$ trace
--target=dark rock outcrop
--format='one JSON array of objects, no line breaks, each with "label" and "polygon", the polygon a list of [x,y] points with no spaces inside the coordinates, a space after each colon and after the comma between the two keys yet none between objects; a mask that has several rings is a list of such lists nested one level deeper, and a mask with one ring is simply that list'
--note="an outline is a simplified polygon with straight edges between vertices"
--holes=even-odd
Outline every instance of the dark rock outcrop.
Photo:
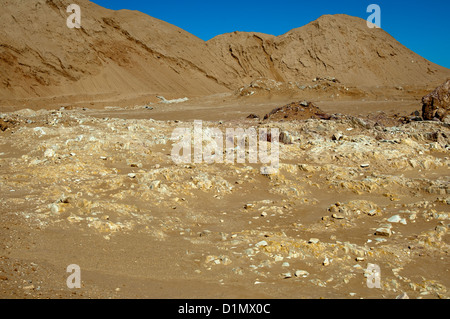
[{"label": "dark rock outcrop", "polygon": [[300,102],[294,102],[284,106],[273,109],[270,113],[264,116],[264,121],[269,119],[273,121],[295,120],[318,119],[329,120],[331,116],[324,112],[313,103],[311,102],[304,101]]},{"label": "dark rock outcrop", "polygon": [[450,113],[449,115],[450,103],[450,79],[447,79],[447,81],[432,92],[422,98],[423,107],[422,108],[422,116],[424,120],[432,120],[449,121]]}]

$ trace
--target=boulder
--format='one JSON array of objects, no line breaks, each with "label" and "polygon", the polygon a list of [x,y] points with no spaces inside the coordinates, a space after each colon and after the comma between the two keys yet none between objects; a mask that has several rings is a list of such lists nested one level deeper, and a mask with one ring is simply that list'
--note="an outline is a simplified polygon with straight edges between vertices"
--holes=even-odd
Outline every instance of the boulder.
[{"label": "boulder", "polygon": [[293,144],[293,139],[289,132],[283,131],[280,133],[279,140],[280,142],[284,144]]},{"label": "boulder", "polygon": [[422,98],[423,107],[422,108],[422,116],[424,120],[436,120],[445,121],[447,116],[449,115],[450,103],[450,79],[447,79],[447,81],[432,92]]}]

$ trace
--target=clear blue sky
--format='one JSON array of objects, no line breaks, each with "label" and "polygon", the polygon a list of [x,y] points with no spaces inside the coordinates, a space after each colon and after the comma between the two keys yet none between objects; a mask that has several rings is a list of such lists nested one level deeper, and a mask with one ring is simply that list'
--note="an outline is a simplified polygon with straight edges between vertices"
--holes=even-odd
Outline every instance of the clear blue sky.
[{"label": "clear blue sky", "polygon": [[325,14],[333,14],[342,13],[367,19],[370,14],[366,12],[368,4],[378,4],[381,8],[381,27],[408,48],[435,63],[450,68],[450,0],[269,0],[249,1],[226,0],[222,1],[212,0],[90,0],[108,9],[122,9],[137,10],[175,25],[191,33],[204,40],[208,40],[220,34],[236,31],[253,31],[276,35],[284,34],[290,30],[304,25]]}]

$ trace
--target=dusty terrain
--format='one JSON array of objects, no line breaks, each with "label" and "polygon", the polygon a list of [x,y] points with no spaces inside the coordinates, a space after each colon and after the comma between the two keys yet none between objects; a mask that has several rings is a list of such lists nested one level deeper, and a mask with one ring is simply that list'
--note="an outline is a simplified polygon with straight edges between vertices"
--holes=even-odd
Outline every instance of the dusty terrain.
[{"label": "dusty terrain", "polygon": [[[344,15],[327,16],[279,37],[257,33],[229,33],[206,42],[174,26],[138,12],[107,10],[85,0],[78,1],[83,11],[82,29],[72,30],[65,27],[67,0],[4,0],[0,14],[0,222],[0,298],[394,298],[406,295],[410,298],[449,298],[450,128],[448,122],[414,120],[422,110],[421,99],[450,76],[450,70],[430,62],[407,49],[381,29],[368,29],[364,20]],[[284,137],[280,146],[280,171],[261,175],[261,164],[211,164],[203,163],[175,164],[170,154],[176,141],[171,135],[176,128],[192,128],[195,120],[202,120],[205,136],[203,143],[212,143],[211,128],[279,128]],[[73,263],[81,267],[82,289],[68,289],[66,268]],[[368,288],[369,265],[380,266],[380,288]]]},{"label": "dusty terrain", "polygon": [[[394,298],[404,292],[411,298],[449,298],[449,239],[448,235],[449,175],[449,126],[438,122],[415,122],[385,126],[375,123],[370,116],[341,115],[329,120],[264,121],[245,117],[254,110],[242,101],[241,109],[225,115],[218,110],[212,110],[181,104],[176,107],[195,113],[194,118],[203,119],[203,128],[250,127],[275,127],[290,134],[293,144],[280,144],[280,170],[278,174],[266,176],[260,174],[260,164],[202,164],[176,165],[170,156],[173,142],[172,133],[176,127],[192,127],[192,119],[165,120],[162,104],[153,104],[154,110],[145,108],[123,109],[22,110],[1,115],[11,125],[2,134],[0,159],[2,248],[0,263],[1,297],[26,298],[92,297],[104,298]],[[82,269],[82,290],[69,290],[66,285],[66,266],[77,263]],[[370,263],[381,267],[381,289],[368,289],[364,272]],[[384,108],[388,117],[395,101],[380,105],[375,102],[347,101],[349,105],[377,113]],[[268,113],[274,106],[268,103],[259,107],[261,115]],[[212,113],[224,115],[224,121],[208,120]],[[325,111],[333,115],[341,108],[338,103],[333,109],[329,104]],[[384,226],[389,233],[375,233]],[[214,96],[208,102],[224,99]]]}]

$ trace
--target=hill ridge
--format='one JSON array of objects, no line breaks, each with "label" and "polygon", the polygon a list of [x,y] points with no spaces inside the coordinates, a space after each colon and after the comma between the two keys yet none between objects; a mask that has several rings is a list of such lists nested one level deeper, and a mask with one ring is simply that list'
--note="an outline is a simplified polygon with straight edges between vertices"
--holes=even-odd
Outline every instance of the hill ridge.
[{"label": "hill ridge", "polygon": [[343,14],[322,16],[304,26],[290,30],[283,35],[275,36],[257,32],[235,32],[216,36],[209,41],[205,41],[175,26],[137,11],[123,10],[116,11],[103,8],[86,0],[79,1],[82,11],[82,29],[69,29],[66,25],[68,0],[6,0],[0,15],[0,67],[5,71],[0,74],[0,93],[3,103],[15,104],[15,100],[37,98],[90,96],[94,100],[100,96],[116,96],[127,97],[156,94],[172,96],[201,96],[232,91],[259,78],[273,79],[277,81],[310,83],[315,77],[337,77],[344,85],[367,87],[406,85],[435,85],[450,75],[450,70],[430,62],[406,48],[382,29],[368,29],[365,20]]}]

